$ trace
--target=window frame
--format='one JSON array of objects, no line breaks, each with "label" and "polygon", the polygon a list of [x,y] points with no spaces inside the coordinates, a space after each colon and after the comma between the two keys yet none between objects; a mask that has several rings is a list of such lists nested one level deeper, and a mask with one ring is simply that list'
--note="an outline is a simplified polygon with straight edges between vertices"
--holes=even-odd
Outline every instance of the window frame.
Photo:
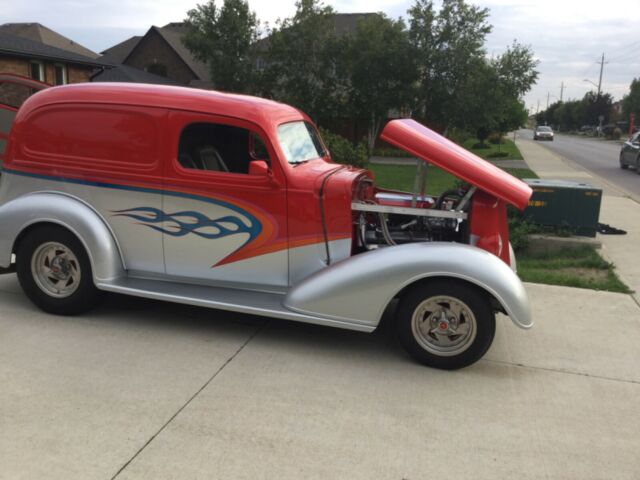
[{"label": "window frame", "polygon": [[[68,84],[68,80],[67,65],[62,63],[54,63],[54,83],[56,86],[60,85],[64,85]],[[57,69],[60,68],[62,73],[62,83],[58,83],[57,78]]]},{"label": "window frame", "polygon": [[210,114],[180,111],[171,111],[169,122],[170,126],[169,131],[171,136],[170,149],[171,158],[165,171],[165,179],[169,182],[174,178],[182,180],[191,180],[195,183],[207,182],[216,183],[221,182],[239,185],[266,185],[270,182],[268,178],[247,173],[228,172],[187,168],[181,165],[179,159],[179,147],[183,132],[189,125],[201,123],[234,127],[244,129],[259,136],[266,148],[270,159],[269,166],[274,179],[284,178],[284,173],[279,164],[278,158],[270,137],[258,125],[246,120],[226,116]]},{"label": "window frame", "polygon": [[[44,62],[40,60],[30,60],[29,65],[30,63],[30,78],[41,82],[46,83],[46,74],[44,66]],[[37,65],[38,67],[39,78],[34,78],[33,75],[33,66],[34,66]]]}]

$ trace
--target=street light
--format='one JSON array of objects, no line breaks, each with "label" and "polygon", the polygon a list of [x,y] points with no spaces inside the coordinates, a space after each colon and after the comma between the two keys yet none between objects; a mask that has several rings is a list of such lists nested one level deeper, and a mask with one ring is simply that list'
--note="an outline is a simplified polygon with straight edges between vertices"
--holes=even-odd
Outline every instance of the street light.
[{"label": "street light", "polygon": [[584,82],[586,82],[590,83],[596,87],[597,89],[597,96],[599,99],[600,95],[600,92],[601,86],[593,82],[588,79],[583,79]]}]

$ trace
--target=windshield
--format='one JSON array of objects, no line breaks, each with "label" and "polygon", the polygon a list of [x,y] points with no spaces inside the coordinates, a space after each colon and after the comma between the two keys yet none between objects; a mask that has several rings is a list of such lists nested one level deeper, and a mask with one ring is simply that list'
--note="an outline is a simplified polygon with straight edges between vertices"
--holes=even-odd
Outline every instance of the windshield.
[{"label": "windshield", "polygon": [[324,156],[324,148],[317,132],[313,125],[303,121],[300,121],[283,124],[278,127],[278,140],[289,164],[296,164]]},{"label": "windshield", "polygon": [[553,130],[550,127],[546,126],[540,126],[542,127],[538,127],[538,131],[546,132],[550,132]]}]

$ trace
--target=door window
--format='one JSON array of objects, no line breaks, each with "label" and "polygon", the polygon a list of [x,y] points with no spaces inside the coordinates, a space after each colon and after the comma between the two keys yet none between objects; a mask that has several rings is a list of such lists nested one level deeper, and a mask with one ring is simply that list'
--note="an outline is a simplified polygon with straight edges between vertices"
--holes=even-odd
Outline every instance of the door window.
[{"label": "door window", "polygon": [[258,159],[268,161],[268,153],[263,141],[257,134],[246,129],[234,126],[212,123],[193,123],[184,128],[181,134],[178,149],[178,162],[185,169],[241,174],[249,174],[249,163],[253,160]]}]

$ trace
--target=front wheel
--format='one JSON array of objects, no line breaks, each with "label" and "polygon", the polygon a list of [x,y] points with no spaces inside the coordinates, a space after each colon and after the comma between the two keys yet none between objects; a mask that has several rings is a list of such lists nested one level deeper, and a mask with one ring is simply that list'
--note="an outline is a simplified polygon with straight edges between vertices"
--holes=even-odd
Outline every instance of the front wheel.
[{"label": "front wheel", "polygon": [[401,298],[396,317],[396,329],[401,344],[414,359],[427,366],[450,370],[457,369],[473,364],[483,356],[491,345],[495,334],[495,315],[487,295],[478,289],[463,282],[452,280],[442,280],[418,284],[408,290]]},{"label": "front wheel", "polygon": [[624,162],[622,153],[619,158],[619,160],[620,168],[624,170],[628,169],[628,165]]},{"label": "front wheel", "polygon": [[16,268],[19,281],[24,291],[31,301],[46,312],[64,315],[78,314],[88,310],[96,304],[102,293],[94,286],[89,258],[81,242],[70,231],[57,226],[41,226],[30,232],[21,242],[17,253]]}]

